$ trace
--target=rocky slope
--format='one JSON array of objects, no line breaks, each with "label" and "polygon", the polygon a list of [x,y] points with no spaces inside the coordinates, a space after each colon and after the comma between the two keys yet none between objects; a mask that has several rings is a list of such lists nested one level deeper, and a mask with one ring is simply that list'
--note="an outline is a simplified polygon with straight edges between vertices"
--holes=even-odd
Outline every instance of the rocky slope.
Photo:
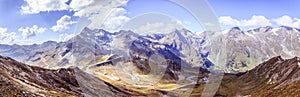
[{"label": "rocky slope", "polygon": [[[151,60],[139,59],[136,58],[128,60],[125,58],[117,58],[113,57],[109,61],[94,65],[88,68],[90,72],[93,71],[92,75],[85,72],[77,68],[60,69],[56,70],[51,70],[33,66],[29,66],[6,57],[0,57],[0,72],[1,96],[13,95],[18,96],[95,96],[104,95],[112,97],[113,96],[178,96],[183,93],[187,92],[186,96],[193,96],[197,97],[205,94],[206,85],[210,83],[216,83],[212,76],[216,73],[212,73],[202,68],[196,69],[197,73],[194,78],[192,77],[195,73],[192,73],[193,69],[182,67],[171,60],[167,60],[165,64],[160,65],[149,62]],[[300,96],[296,91],[300,91],[299,85],[300,79],[300,59],[297,57],[290,59],[284,59],[279,56],[271,59],[259,65],[255,68],[247,72],[235,74],[224,74],[220,86],[214,95],[227,97],[238,96],[259,96],[263,97],[272,95],[275,96]],[[168,68],[164,71],[156,72],[157,68]],[[190,92],[189,89],[193,89]],[[187,79],[183,77],[188,77]]]},{"label": "rocky slope", "polygon": [[298,97],[300,96],[299,91],[300,93],[300,83],[299,81],[294,83],[293,83],[286,86],[281,87],[279,88],[267,90],[261,91],[257,93],[252,94],[253,97],[265,97],[269,96],[274,97]]},{"label": "rocky slope", "polygon": [[1,93],[0,95],[5,96],[9,95],[20,96],[41,96],[45,95],[52,96],[79,96],[81,95],[81,91],[78,84],[75,79],[74,70],[70,69],[52,70],[45,69],[38,67],[34,67],[28,66],[22,63],[20,63],[12,59],[4,57],[0,57],[0,72],[1,87],[0,89]]},{"label": "rocky slope", "polygon": [[[98,78],[84,72],[77,68],[73,68],[53,70],[46,69],[38,67],[30,66],[24,64],[16,61],[10,58],[0,56],[0,96],[13,96],[42,97],[46,96],[73,97],[83,97],[81,96],[95,97],[106,96],[104,97],[127,96],[145,96],[145,94],[133,91],[129,89],[123,88],[118,88]],[[158,95],[158,96],[163,94],[163,92],[157,91],[151,91],[152,95]]]},{"label": "rocky slope", "polygon": [[[280,57],[275,57],[262,64],[259,65],[253,69],[247,72],[239,78],[239,89],[245,93],[254,93],[267,90],[278,89],[282,87],[289,87],[286,85],[299,83],[300,79],[300,60],[297,56],[291,59],[283,59],[279,56]],[[287,90],[285,91],[290,91],[299,90],[300,88],[295,88],[293,89]],[[284,94],[287,95],[289,94]]]},{"label": "rocky slope", "polygon": [[[265,97],[273,95],[274,96],[280,96],[284,97],[289,96],[299,96],[299,94],[297,93],[292,93],[295,91],[300,91],[299,85],[300,79],[300,67],[299,63],[300,61],[298,57],[295,57],[291,59],[283,59],[279,56],[270,59],[251,70],[243,73],[235,74],[225,74],[220,88],[219,89],[218,93],[224,95],[231,96],[244,95],[242,96],[249,95],[256,97],[258,96],[261,97]],[[286,89],[287,90],[282,90],[282,89]],[[278,94],[281,93],[283,94]]]}]

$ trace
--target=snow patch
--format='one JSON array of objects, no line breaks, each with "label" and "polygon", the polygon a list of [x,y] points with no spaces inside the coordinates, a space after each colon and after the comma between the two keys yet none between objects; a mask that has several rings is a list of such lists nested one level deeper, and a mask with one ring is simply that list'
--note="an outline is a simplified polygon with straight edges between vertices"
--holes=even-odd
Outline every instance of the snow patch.
[{"label": "snow patch", "polygon": [[295,32],[299,32],[297,29],[293,28],[294,33]]},{"label": "snow patch", "polygon": [[229,29],[225,30],[222,31],[223,34],[226,34],[231,30]]},{"label": "snow patch", "polygon": [[284,53],[292,57],[293,56],[294,56],[292,52],[288,50],[288,48],[282,44],[281,45],[281,46],[283,50]]},{"label": "snow patch", "polygon": [[244,33],[248,36],[255,38],[255,36],[253,34],[245,32],[247,33]]},{"label": "snow patch", "polygon": [[270,31],[275,32],[276,32],[280,30],[282,28],[274,28]]},{"label": "snow patch", "polygon": [[280,30],[280,28],[276,28],[272,29],[273,34],[277,36],[279,36],[278,32],[277,34],[276,32]]}]

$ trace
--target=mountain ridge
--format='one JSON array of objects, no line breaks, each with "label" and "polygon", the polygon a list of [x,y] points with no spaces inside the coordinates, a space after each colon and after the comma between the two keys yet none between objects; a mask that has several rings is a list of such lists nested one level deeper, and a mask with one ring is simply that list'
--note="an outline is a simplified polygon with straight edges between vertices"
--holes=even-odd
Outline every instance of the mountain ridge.
[{"label": "mountain ridge", "polygon": [[[192,32],[186,29],[176,30],[168,34],[148,36],[142,36],[131,31],[120,30],[119,32],[111,33],[102,29],[96,29],[92,30],[86,27],[83,31],[68,41],[59,43],[51,42],[40,44],[14,47],[14,45],[1,45],[0,55],[9,56],[27,64],[36,65],[41,62],[49,64],[49,66],[44,66],[50,68],[74,66],[74,64],[79,62],[75,60],[82,60],[84,61],[78,63],[89,65],[97,63],[97,59],[110,54],[118,54],[131,57],[128,55],[130,47],[134,41],[148,41],[147,44],[141,43],[148,48],[155,50],[153,47],[163,49],[167,48],[170,51],[185,61],[194,66],[207,68],[212,71],[215,70],[214,66],[218,66],[220,68],[226,68],[225,72],[243,72],[255,67],[258,64],[272,57],[280,55],[286,58],[289,58],[296,55],[300,55],[295,51],[299,50],[294,45],[300,44],[294,36],[299,36],[299,29],[283,26],[276,28],[268,27],[262,27],[246,31],[239,29],[241,28],[234,27],[230,30],[225,30],[221,32],[210,32],[198,34]],[[226,64],[216,64],[219,50],[217,48],[223,47],[225,47],[224,51],[222,52],[227,61]],[[94,60],[91,61],[85,60],[88,56]],[[86,55],[81,57],[81,53],[86,53]],[[279,43],[279,45],[275,45],[275,43]]]}]

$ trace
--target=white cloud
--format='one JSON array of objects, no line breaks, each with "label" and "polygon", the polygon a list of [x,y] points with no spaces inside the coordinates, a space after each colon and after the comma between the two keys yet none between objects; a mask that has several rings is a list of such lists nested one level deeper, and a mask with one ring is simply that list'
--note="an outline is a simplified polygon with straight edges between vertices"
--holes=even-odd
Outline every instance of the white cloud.
[{"label": "white cloud", "polygon": [[22,27],[17,30],[20,32],[22,32],[23,39],[26,39],[32,37],[37,35],[35,34],[40,34],[46,31],[48,29],[43,27],[38,27],[37,25],[33,25],[33,27],[26,27],[24,28]]},{"label": "white cloud", "polygon": [[65,30],[69,29],[69,25],[76,23],[75,21],[72,21],[70,16],[66,15],[62,16],[56,23],[56,25],[51,28],[53,31],[57,32],[61,32]]},{"label": "white cloud", "polygon": [[123,8],[114,8],[111,13],[109,17],[104,20],[104,22],[102,26],[107,29],[110,30],[116,29],[122,26],[122,25],[130,20],[131,19],[125,16],[124,15],[128,12]]},{"label": "white cloud", "polygon": [[126,30],[130,30],[137,33],[141,34],[145,34],[162,33],[168,33],[176,30],[177,29],[182,29],[184,24],[184,22],[173,18],[163,14],[157,13],[146,13],[148,14],[143,14],[135,17],[133,18],[124,25],[119,29]]},{"label": "white cloud", "polygon": [[[125,16],[124,15],[128,12],[123,8],[120,7],[126,5],[129,0],[96,0],[91,4],[90,4],[80,7],[83,9],[76,9],[79,10],[75,12],[74,16],[84,17],[88,18],[89,22],[90,21],[92,22],[87,26],[90,28],[99,28],[101,27],[105,29],[114,29],[119,27],[123,24],[129,20],[129,18]],[[75,9],[74,7],[73,9]]]},{"label": "white cloud", "polygon": [[282,16],[282,17],[272,20],[279,25],[290,26],[294,25],[292,23],[293,21],[291,17],[287,16]]},{"label": "white cloud", "polygon": [[69,8],[69,6],[65,3],[69,1],[67,0],[23,0],[28,4],[25,6],[21,6],[21,12],[24,14],[36,14],[42,12],[57,11],[64,10],[68,10]]},{"label": "white cloud", "polygon": [[94,2],[94,0],[72,0],[71,4],[70,2],[70,7],[73,9],[71,10],[78,11],[80,10],[83,9],[88,6]]},{"label": "white cloud", "polygon": [[300,28],[300,19],[296,18],[294,18],[295,22],[293,22],[293,26],[297,28]]},{"label": "white cloud", "polygon": [[144,25],[143,25],[136,29],[133,29],[133,31],[139,33],[144,34],[142,33],[146,34],[146,33],[148,34],[160,32],[161,33],[168,33],[176,30],[177,29],[181,29],[183,28],[181,24],[181,22],[175,21],[174,21],[171,23],[158,22],[152,23],[147,23]]},{"label": "white cloud", "polygon": [[7,30],[7,28],[0,28],[0,44],[11,44],[16,41],[17,41],[18,37],[19,38],[16,34],[15,32],[8,33]]},{"label": "white cloud", "polygon": [[273,19],[274,22],[278,25],[284,26],[288,26],[293,27],[300,28],[300,19],[296,18],[293,18],[293,19],[289,16],[285,15],[285,16],[280,17],[276,19]]},{"label": "white cloud", "polygon": [[235,19],[231,18],[233,17],[227,16],[222,16],[219,18],[219,22],[224,25],[236,26],[239,25],[239,21]]},{"label": "white cloud", "polygon": [[271,25],[270,20],[269,21],[266,17],[262,16],[251,16],[253,17],[249,20],[243,20],[239,23],[242,23],[239,25],[246,26],[270,26]]},{"label": "white cloud", "polygon": [[63,33],[65,34],[60,34],[59,37],[58,41],[60,42],[64,42],[70,39],[75,36],[75,34],[71,34]]},{"label": "white cloud", "polygon": [[121,7],[126,5],[127,4],[129,0],[72,0],[68,6],[66,3],[69,0],[23,0],[28,3],[27,4],[26,6],[22,6],[20,11],[24,14],[36,14],[41,12],[58,11],[65,10],[72,11],[76,12],[72,16],[77,16],[81,18],[83,17],[88,19],[91,23],[87,26],[92,29],[96,28],[113,29],[117,28],[129,20],[130,19],[124,15],[127,13],[125,9],[121,8]]},{"label": "white cloud", "polygon": [[100,14],[104,15],[105,16],[114,8],[118,8],[118,7],[126,5],[129,0],[92,0],[87,1],[84,3],[76,3],[81,1],[73,0],[70,5],[72,5],[71,8],[76,11],[74,15],[74,16],[85,17],[96,16]]},{"label": "white cloud", "polygon": [[219,18],[219,22],[224,25],[231,26],[249,27],[254,26],[268,26],[272,25],[270,21],[270,19],[269,21],[266,17],[262,16],[252,16],[251,19],[247,20],[241,20],[233,19],[232,17],[228,16],[223,16]]}]

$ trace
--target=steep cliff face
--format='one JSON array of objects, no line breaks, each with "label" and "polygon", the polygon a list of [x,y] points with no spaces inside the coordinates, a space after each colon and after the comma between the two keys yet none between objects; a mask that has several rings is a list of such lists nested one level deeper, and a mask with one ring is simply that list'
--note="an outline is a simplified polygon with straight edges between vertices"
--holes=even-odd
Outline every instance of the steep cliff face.
[{"label": "steep cliff face", "polygon": [[2,96],[8,95],[23,96],[41,96],[45,95],[52,96],[79,96],[81,95],[81,91],[79,87],[79,85],[75,79],[74,71],[75,70],[71,69],[49,70],[38,67],[32,67],[16,61],[10,58],[0,57],[0,80],[1,86],[0,91]]}]

